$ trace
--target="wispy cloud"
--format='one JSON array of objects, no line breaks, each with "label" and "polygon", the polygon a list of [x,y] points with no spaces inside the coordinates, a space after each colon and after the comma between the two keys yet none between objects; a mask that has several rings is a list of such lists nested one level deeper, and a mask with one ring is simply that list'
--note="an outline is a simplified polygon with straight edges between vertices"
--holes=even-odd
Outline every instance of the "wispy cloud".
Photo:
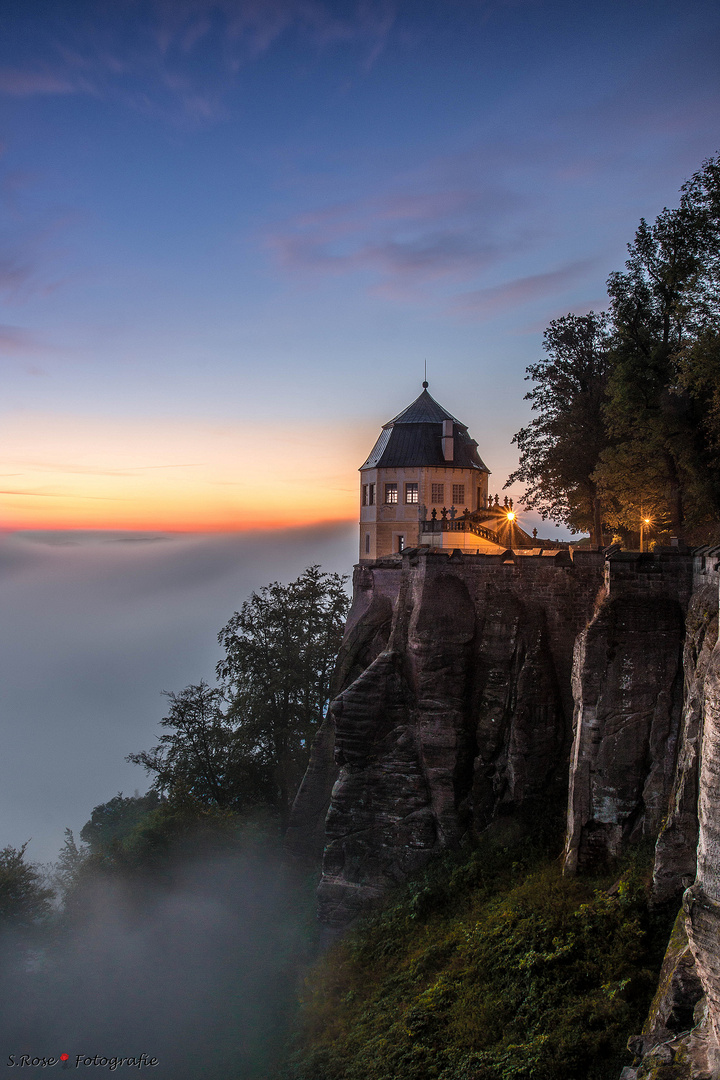
[{"label": "wispy cloud", "polygon": [[71,81],[51,71],[26,70],[9,68],[0,68],[0,93],[20,97],[38,95],[70,94],[76,92],[76,88]]},{"label": "wispy cloud", "polygon": [[556,291],[581,278],[596,265],[597,259],[575,260],[555,270],[517,278],[496,286],[471,291],[455,298],[451,306],[454,312],[476,316],[490,316],[513,307],[518,307],[529,301],[553,295]]},{"label": "wispy cloud", "polygon": [[[51,498],[68,499],[68,492],[29,491],[12,489],[0,490],[0,495],[9,496],[18,496],[34,498]],[[72,496],[73,500],[110,501],[127,501],[119,497],[111,496],[95,496],[79,495],[73,492]]]},{"label": "wispy cloud", "polygon": [[520,201],[511,192],[497,188],[474,188],[426,191],[399,191],[365,199],[334,204],[299,215],[283,223],[265,237],[265,244],[283,270],[305,275],[309,272],[336,275],[368,270],[374,278],[374,287],[407,297],[423,285],[443,279],[466,280],[493,265],[512,243],[497,227],[498,219],[506,215]]},{"label": "wispy cloud", "polygon": [[22,465],[28,471],[32,472],[72,474],[92,476],[113,477],[132,477],[141,475],[144,471],[191,468],[201,468],[204,463],[172,463],[160,465],[137,465],[113,468],[91,466],[83,464],[63,463],[54,458],[50,460],[23,460]]},{"label": "wispy cloud", "polygon": [[0,353],[6,354],[35,352],[39,347],[35,337],[22,327],[0,324]]},{"label": "wispy cloud", "polygon": [[[293,32],[314,52],[347,42],[359,47],[358,70],[367,70],[385,48],[396,19],[397,0],[356,0],[341,7],[332,0],[149,0],[117,0],[111,5],[93,3],[71,20],[61,11],[45,20],[44,36],[33,40],[35,59],[25,67],[20,63],[0,69],[0,94],[16,96],[82,94],[117,100],[131,108],[177,121],[204,122],[223,116],[223,99],[247,64],[272,49],[283,37]],[[37,22],[31,32],[37,36]]]}]

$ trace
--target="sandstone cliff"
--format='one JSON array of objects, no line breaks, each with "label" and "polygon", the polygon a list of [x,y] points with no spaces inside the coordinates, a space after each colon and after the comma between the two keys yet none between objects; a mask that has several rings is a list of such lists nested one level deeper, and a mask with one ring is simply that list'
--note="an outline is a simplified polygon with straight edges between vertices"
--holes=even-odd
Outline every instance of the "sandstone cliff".
[{"label": "sandstone cliff", "polygon": [[685,887],[684,910],[669,948],[658,995],[644,1032],[632,1042],[638,1060],[625,1077],[676,1076],[720,1076],[714,1057],[720,1038],[720,657],[717,635],[719,550],[641,555],[616,551],[484,556],[418,550],[356,569],[355,597],[338,666],[337,693],[314,748],[310,768],[297,798],[288,837],[291,850],[310,857],[324,849],[319,915],[329,925],[343,926],[373,899],[422,865],[435,852],[458,844],[468,832],[510,827],[528,813],[547,813],[567,799],[566,873],[612,857],[638,841],[657,841],[653,886],[656,903],[677,904]]},{"label": "sandstone cliff", "polygon": [[[420,550],[355,570],[355,599],[339,664],[339,691],[313,752],[310,768],[295,805],[287,843],[296,854],[311,854],[328,799],[322,879],[319,892],[321,919],[343,926],[365,903],[420,866],[435,852],[457,844],[467,830],[478,830],[552,797],[564,802],[572,711],[571,675],[574,640],[590,618],[604,575],[604,558],[597,552],[570,554],[473,556]],[[329,746],[334,737],[334,764],[330,763]]]}]

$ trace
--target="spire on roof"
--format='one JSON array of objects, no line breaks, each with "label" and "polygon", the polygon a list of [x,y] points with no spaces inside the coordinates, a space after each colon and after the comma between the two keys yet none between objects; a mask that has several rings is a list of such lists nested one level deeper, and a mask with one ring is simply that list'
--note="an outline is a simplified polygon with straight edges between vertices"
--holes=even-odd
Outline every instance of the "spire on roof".
[{"label": "spire on roof", "polygon": [[477,444],[468,434],[467,427],[445,409],[429,394],[425,379],[422,392],[406,409],[385,424],[373,449],[361,469],[388,467],[447,467],[448,463],[443,450],[443,424],[447,421],[452,421],[453,457],[453,468],[469,468],[489,472],[477,453]]},{"label": "spire on roof", "polygon": [[387,428],[396,424],[439,423],[445,420],[452,420],[466,431],[466,427],[439,404],[429,393],[424,382],[422,394],[404,410],[383,426]]}]

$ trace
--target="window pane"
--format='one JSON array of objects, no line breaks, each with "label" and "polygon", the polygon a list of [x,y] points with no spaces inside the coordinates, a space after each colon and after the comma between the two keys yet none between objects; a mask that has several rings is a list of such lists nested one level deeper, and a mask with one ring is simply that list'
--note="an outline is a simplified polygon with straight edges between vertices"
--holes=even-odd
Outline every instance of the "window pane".
[{"label": "window pane", "polygon": [[375,505],[375,492],[376,486],[374,482],[369,485],[369,498],[368,505]]},{"label": "window pane", "polygon": [[406,483],[405,488],[405,502],[409,504],[418,504],[418,483]]},{"label": "window pane", "polygon": [[398,497],[397,483],[386,483],[385,488],[385,504],[397,503]]},{"label": "window pane", "polygon": [[365,553],[369,553],[370,549],[370,534],[366,534],[365,537]]},{"label": "window pane", "polygon": [[364,506],[368,505],[368,485],[362,485],[362,505]]},{"label": "window pane", "polygon": [[458,507],[465,502],[465,484],[453,484],[452,488],[453,492],[453,504]]},{"label": "window pane", "polygon": [[434,504],[442,504],[444,501],[444,483],[433,483],[431,486],[431,502]]}]

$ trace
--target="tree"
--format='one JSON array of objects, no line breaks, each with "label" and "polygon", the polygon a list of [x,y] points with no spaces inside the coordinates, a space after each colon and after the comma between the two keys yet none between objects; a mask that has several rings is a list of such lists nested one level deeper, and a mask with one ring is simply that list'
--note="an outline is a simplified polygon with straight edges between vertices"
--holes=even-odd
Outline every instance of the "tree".
[{"label": "tree", "polygon": [[305,570],[296,581],[286,585],[275,582],[252,594],[218,635],[226,653],[216,670],[230,703],[227,718],[237,725],[237,732],[246,761],[258,761],[270,768],[276,790],[276,802],[282,821],[286,823],[291,803],[306,767],[311,741],[326,711],[331,692],[331,681],[349,603],[344,576],[322,573],[316,564]]},{"label": "tree", "polygon": [[714,159],[684,187],[679,209],[664,209],[652,225],[643,219],[630,246],[625,271],[611,274],[608,282],[613,328],[613,370],[609,382],[605,418],[612,443],[604,452],[594,479],[619,524],[637,529],[639,506],[652,505],[678,535],[688,526],[716,518],[720,507],[720,474],[708,438],[715,388],[712,372],[717,362],[717,335],[719,322],[717,241],[719,233],[717,186],[718,159]]},{"label": "tree", "polygon": [[[237,723],[222,708],[225,698],[222,690],[213,688],[202,681],[177,693],[165,692],[170,704],[169,714],[159,722],[166,731],[152,750],[128,755],[127,760],[141,765],[154,777],[153,790],[175,802],[191,799],[200,804],[235,810],[243,810],[257,803],[272,800],[273,791],[267,758],[262,747],[249,747],[239,731]],[[122,817],[127,808],[113,800],[94,811],[93,820],[84,827],[82,837],[89,840],[102,834],[107,839],[114,818]]]},{"label": "tree", "polygon": [[683,187],[681,209],[695,221],[698,247],[701,253],[703,272],[698,276],[694,308],[694,333],[679,351],[677,359],[680,385],[698,401],[704,414],[704,424],[711,450],[715,453],[720,449],[720,154],[702,163],[702,167]]},{"label": "tree", "polygon": [[510,476],[506,486],[518,480],[528,484],[522,502],[526,508],[539,510],[542,517],[565,522],[575,531],[589,530],[593,544],[602,543],[602,510],[594,477],[599,458],[608,441],[602,411],[609,370],[609,332],[607,315],[591,312],[581,317],[571,314],[551,322],[544,335],[545,358],[527,368],[527,378],[534,380],[535,386],[526,396],[538,415],[513,437],[521,455],[519,466]]},{"label": "tree", "polygon": [[[90,854],[102,854],[112,850],[113,846],[124,839],[146,816],[160,805],[160,796],[155,789],[142,796],[124,797],[122,792],[107,802],[94,807],[90,819],[81,829],[80,838],[88,847]],[[66,829],[66,848],[72,861],[74,841],[71,831]]]},{"label": "tree", "polygon": [[[171,707],[160,725],[166,729],[153,749],[129,755],[127,760],[143,766],[153,777],[153,789],[172,803],[240,812],[259,805],[275,807],[284,826],[296,791],[306,767],[312,738],[323,718],[330,696],[331,680],[349,602],[343,576],[323,573],[314,565],[288,586],[275,582],[252,594],[218,635],[226,656],[216,667],[221,686],[215,689],[203,682],[166,695]],[[125,817],[128,801],[120,798],[94,810],[93,819],[83,830],[82,837],[90,841],[96,827],[106,837],[118,814]]]},{"label": "tree", "polygon": [[50,914],[54,890],[44,885],[41,871],[25,860],[26,843],[20,848],[8,846],[0,850],[0,926],[27,929],[38,923]]}]

